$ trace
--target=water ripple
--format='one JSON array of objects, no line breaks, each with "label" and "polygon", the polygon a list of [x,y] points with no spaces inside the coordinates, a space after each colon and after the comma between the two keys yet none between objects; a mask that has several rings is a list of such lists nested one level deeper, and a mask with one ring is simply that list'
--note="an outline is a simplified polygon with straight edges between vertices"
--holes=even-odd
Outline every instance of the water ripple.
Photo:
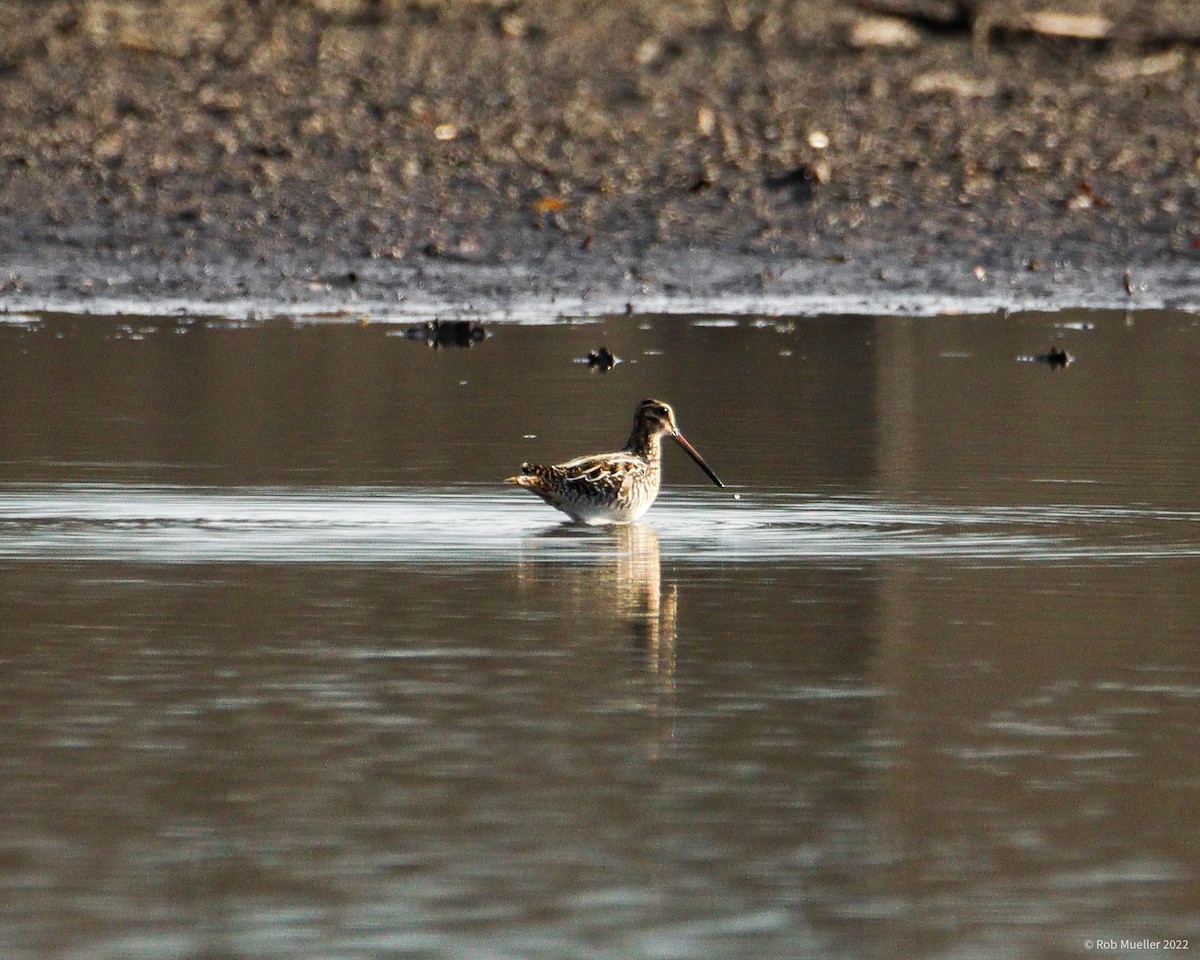
[{"label": "water ripple", "polygon": [[865,497],[818,498],[784,494],[732,498],[716,493],[667,492],[646,519],[652,532],[632,540],[618,530],[562,524],[546,507],[515,491],[465,487],[438,490],[377,487],[207,487],[150,485],[59,484],[55,485],[0,485],[0,560],[112,560],[154,563],[231,562],[506,562],[515,558],[590,562],[642,548],[650,540],[664,559],[687,563],[865,560],[896,557],[1025,562],[1121,561],[1200,556],[1200,513],[1135,507],[1054,506],[972,507],[903,503]]}]

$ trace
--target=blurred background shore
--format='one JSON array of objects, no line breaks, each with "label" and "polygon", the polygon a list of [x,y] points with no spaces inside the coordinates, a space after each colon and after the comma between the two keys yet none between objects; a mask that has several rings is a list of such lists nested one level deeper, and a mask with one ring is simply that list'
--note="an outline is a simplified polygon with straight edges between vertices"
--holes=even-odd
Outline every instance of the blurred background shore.
[{"label": "blurred background shore", "polygon": [[696,0],[676,2],[310,0],[306,2],[3,0],[0,9],[0,295],[8,304],[92,296],[297,299],[383,296],[393,286],[443,286],[446,297],[487,303],[533,289],[617,301],[634,293],[688,287],[698,296],[768,290],[798,264],[796,284],[853,287],[965,290],[996,282],[1037,283],[1076,271],[1060,298],[1082,300],[1094,275],[1108,297],[1133,296],[1147,274],[1189,285],[1199,262],[1200,7],[1186,0],[869,0]]}]

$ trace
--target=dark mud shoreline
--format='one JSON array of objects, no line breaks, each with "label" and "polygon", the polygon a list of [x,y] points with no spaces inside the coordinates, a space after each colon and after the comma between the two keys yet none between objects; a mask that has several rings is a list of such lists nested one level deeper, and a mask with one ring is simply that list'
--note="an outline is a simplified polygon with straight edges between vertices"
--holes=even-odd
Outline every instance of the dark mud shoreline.
[{"label": "dark mud shoreline", "polygon": [[[917,312],[1096,306],[1200,308],[1200,9],[1185,0],[1065,0],[1051,4],[922,0],[831,5],[823,2],[395,2],[332,0],[246,4],[215,0],[0,2],[0,309],[193,309],[240,314],[264,311],[410,317],[432,313],[537,319],[636,310],[811,312]],[[1032,15],[1047,8],[1076,15],[1065,31],[1101,37],[1057,36]],[[881,25],[884,7],[902,15]]]}]

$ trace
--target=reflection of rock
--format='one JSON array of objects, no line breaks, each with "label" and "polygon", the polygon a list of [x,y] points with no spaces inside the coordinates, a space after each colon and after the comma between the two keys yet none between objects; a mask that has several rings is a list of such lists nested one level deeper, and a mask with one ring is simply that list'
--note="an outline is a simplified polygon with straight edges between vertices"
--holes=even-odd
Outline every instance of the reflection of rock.
[{"label": "reflection of rock", "polygon": [[487,338],[487,331],[482,327],[465,320],[453,321],[445,321],[434,319],[423,324],[407,328],[404,335],[409,339],[424,340],[431,348],[450,347],[466,348]]},{"label": "reflection of rock", "polygon": [[586,364],[592,371],[606,373],[622,360],[617,357],[604,345],[589,352],[585,357],[579,358],[577,362]]},{"label": "reflection of rock", "polygon": [[1024,355],[1017,358],[1022,362],[1033,362],[1046,364],[1053,369],[1061,369],[1073,362],[1074,357],[1068,353],[1059,346],[1055,345],[1047,352],[1034,355]]}]

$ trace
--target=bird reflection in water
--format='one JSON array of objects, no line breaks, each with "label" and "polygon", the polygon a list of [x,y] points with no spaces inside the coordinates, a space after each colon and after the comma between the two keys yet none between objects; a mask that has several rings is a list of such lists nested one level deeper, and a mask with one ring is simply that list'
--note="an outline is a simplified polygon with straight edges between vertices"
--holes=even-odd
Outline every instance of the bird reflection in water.
[{"label": "bird reflection in water", "polygon": [[555,527],[526,543],[534,548],[550,539],[582,537],[597,548],[587,553],[585,561],[562,564],[529,563],[521,565],[520,582],[525,586],[544,586],[551,577],[556,586],[554,607],[565,602],[567,616],[587,625],[575,635],[584,637],[590,648],[610,637],[628,639],[621,644],[630,652],[636,669],[625,692],[634,694],[644,714],[657,720],[647,751],[654,757],[662,739],[671,737],[674,709],[677,623],[677,584],[662,582],[659,538],[653,527],[637,523],[599,528],[568,524]]},{"label": "bird reflection in water", "polygon": [[674,583],[662,584],[659,538],[653,527],[641,524],[633,524],[606,531],[607,537],[617,545],[615,569],[613,577],[614,607],[628,626],[633,640],[632,648],[642,660],[661,700],[674,694],[676,657],[675,646],[677,631],[677,589]]}]

